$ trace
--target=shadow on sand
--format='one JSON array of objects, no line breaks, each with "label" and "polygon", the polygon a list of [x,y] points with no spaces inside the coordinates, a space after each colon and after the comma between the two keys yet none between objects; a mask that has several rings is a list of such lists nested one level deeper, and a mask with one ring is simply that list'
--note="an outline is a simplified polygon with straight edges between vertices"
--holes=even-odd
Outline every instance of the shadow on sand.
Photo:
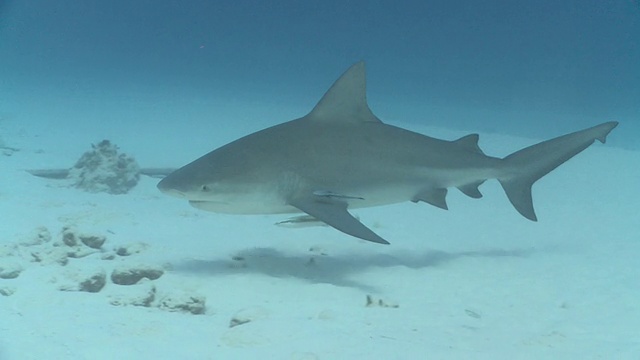
[{"label": "shadow on sand", "polygon": [[252,248],[240,251],[230,259],[201,260],[186,260],[173,264],[173,270],[180,272],[187,272],[207,276],[216,275],[259,274],[279,278],[292,278],[312,283],[325,283],[345,287],[352,287],[368,291],[377,291],[374,287],[355,280],[359,273],[383,268],[402,267],[417,269],[437,266],[455,261],[462,258],[473,257],[499,258],[508,257],[528,257],[536,250],[532,249],[498,250],[500,249],[470,251],[452,253],[441,251],[429,251],[419,254],[404,254],[400,255],[380,254],[357,254],[334,256],[313,253],[288,255],[272,248]]}]

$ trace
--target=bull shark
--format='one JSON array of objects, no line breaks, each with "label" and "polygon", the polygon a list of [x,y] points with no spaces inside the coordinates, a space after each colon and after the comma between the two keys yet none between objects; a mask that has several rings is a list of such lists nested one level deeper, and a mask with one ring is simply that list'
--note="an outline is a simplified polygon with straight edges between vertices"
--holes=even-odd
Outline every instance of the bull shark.
[{"label": "bull shark", "polygon": [[483,197],[478,187],[488,179],[498,179],[510,202],[521,215],[530,220],[538,221],[533,206],[531,188],[536,181],[598,140],[604,143],[609,132],[617,126],[617,122],[608,122],[533,145],[502,158],[487,156],[478,146],[479,134],[473,134],[451,141],[437,139],[384,123],[370,110],[366,98],[364,62],[358,62],[350,67],[331,87],[307,116],[255,132],[216,149],[166,176],[157,186],[163,193],[185,199],[194,207],[208,211],[233,214],[270,214],[303,213],[299,221],[317,220],[353,237],[381,244],[390,244],[350,214],[349,209],[371,207],[409,201],[426,203],[447,210],[446,196],[449,188],[456,188],[471,198]]}]

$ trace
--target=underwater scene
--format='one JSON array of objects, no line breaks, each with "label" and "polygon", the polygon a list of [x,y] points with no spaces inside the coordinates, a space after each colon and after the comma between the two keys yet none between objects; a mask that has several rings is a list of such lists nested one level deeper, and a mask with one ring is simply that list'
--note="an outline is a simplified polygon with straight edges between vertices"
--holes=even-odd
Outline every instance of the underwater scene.
[{"label": "underwater scene", "polygon": [[57,359],[640,359],[640,210],[640,2],[632,0],[498,1],[298,1],[0,0],[0,360]]}]

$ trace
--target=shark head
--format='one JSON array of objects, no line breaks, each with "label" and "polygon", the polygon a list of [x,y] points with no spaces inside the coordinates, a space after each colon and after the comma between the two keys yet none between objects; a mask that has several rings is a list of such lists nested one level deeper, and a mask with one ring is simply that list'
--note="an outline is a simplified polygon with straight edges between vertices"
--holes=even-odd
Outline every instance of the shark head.
[{"label": "shark head", "polygon": [[[157,186],[160,191],[168,195],[186,200],[193,206],[199,209],[221,213],[241,214],[264,213],[264,207],[271,208],[276,204],[281,204],[283,200],[275,199],[272,182],[264,181],[265,165],[262,161],[254,161],[250,154],[233,149],[233,154],[223,147],[215,151],[211,152],[173,172],[160,181]],[[291,212],[282,210],[277,212]]]},{"label": "shark head", "polygon": [[195,161],[173,172],[159,182],[157,186],[160,191],[168,195],[192,201],[203,201],[220,203],[224,203],[228,201],[227,196],[231,191],[224,189],[234,185],[224,181],[224,175],[217,171],[220,168],[214,164],[205,164],[201,161]]}]

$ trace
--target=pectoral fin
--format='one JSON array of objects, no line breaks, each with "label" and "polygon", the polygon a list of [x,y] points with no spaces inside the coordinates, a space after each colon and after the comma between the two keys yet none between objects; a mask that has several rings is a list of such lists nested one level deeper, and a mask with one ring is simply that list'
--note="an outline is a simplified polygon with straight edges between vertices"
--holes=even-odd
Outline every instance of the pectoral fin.
[{"label": "pectoral fin", "polygon": [[388,242],[376,234],[364,225],[347,211],[347,203],[339,199],[323,196],[319,196],[311,194],[307,197],[292,199],[288,204],[327,224],[342,232],[361,239],[382,244],[390,244]]}]

